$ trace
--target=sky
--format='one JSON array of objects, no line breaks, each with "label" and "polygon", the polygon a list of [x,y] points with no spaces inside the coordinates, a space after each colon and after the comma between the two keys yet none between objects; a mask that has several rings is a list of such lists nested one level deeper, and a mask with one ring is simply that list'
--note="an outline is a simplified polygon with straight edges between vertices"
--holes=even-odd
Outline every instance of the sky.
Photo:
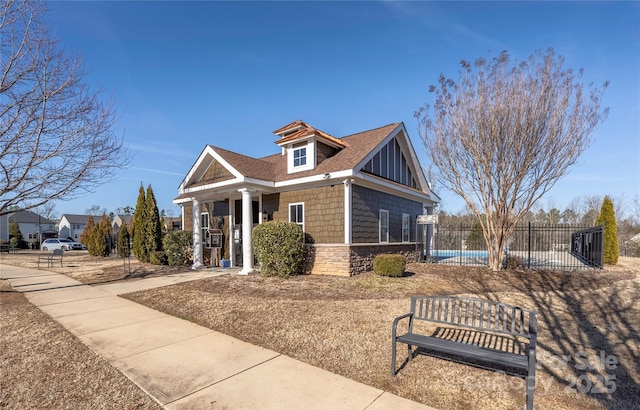
[{"label": "sky", "polygon": [[[148,2],[72,2],[49,2],[48,24],[68,52],[81,55],[89,72],[85,80],[92,90],[102,90],[104,99],[113,99],[119,118],[114,129],[134,157],[129,168],[115,172],[113,181],[96,188],[95,192],[73,200],[56,202],[57,214],[82,214],[94,204],[113,212],[118,207],[135,206],[140,185],[152,186],[159,208],[178,216],[181,210],[172,203],[181,182],[207,143],[256,158],[278,153],[273,131],[297,119],[339,137],[403,121],[423,167],[429,166],[414,113],[433,98],[428,89],[441,74],[457,79],[461,60],[474,60],[508,50],[516,59],[525,59],[536,50],[552,47],[565,58],[565,68],[584,69],[584,82],[599,87],[609,80],[602,104],[610,109],[607,120],[595,130],[593,143],[540,203],[545,208],[564,209],[572,200],[587,195],[608,195],[630,201],[640,193],[640,2],[292,2]],[[452,214],[464,209],[464,201],[438,186],[442,209]]]}]

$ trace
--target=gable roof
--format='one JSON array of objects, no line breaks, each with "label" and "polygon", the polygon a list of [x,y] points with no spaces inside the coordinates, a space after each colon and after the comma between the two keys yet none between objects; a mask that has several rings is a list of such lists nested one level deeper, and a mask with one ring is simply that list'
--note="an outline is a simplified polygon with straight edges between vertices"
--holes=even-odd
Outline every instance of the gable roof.
[{"label": "gable roof", "polygon": [[56,222],[40,216],[32,211],[17,211],[9,215],[9,219],[10,219],[17,223],[50,224],[55,224]]},{"label": "gable roof", "polygon": [[[61,216],[61,220],[65,219],[71,224],[87,224],[89,216],[89,215],[68,214],[64,214]],[[100,217],[94,217],[94,219],[98,218]]]},{"label": "gable roof", "polygon": [[116,215],[116,216],[112,222],[112,226],[118,224],[119,222],[124,224],[129,225],[134,216],[132,215]]},{"label": "gable roof", "polygon": [[[179,187],[180,195],[175,200],[187,199],[190,195],[186,191],[196,191],[210,187],[251,181],[262,186],[274,188],[281,184],[287,184],[296,180],[322,175],[348,172],[357,173],[384,143],[397,136],[403,141],[403,148],[406,152],[407,160],[411,162],[418,186],[417,191],[433,194],[427,184],[403,123],[399,122],[390,124],[370,130],[338,138],[318,130],[299,120],[298,120],[274,131],[275,135],[283,133],[284,137],[275,142],[279,145],[299,139],[314,136],[321,142],[328,142],[331,147],[338,148],[336,153],[324,159],[312,169],[288,173],[286,154],[279,153],[261,158],[254,158],[212,145],[206,146]],[[214,178],[206,175],[207,171],[216,161],[228,171],[225,176]]]}]

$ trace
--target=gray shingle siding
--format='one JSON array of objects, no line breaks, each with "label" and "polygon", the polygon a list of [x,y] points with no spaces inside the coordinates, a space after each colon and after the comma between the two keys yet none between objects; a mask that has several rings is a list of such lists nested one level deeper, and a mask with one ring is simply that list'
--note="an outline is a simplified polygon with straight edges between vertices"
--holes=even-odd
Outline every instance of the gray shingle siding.
[{"label": "gray shingle siding", "polygon": [[410,226],[410,241],[415,241],[415,225],[416,215],[420,215],[424,213],[422,203],[383,193],[378,191],[363,187],[354,185],[353,188],[353,195],[352,210],[353,214],[352,239],[352,243],[378,243],[379,239],[379,211],[382,209],[389,211],[389,242],[402,242],[402,214],[405,213],[411,215]]}]

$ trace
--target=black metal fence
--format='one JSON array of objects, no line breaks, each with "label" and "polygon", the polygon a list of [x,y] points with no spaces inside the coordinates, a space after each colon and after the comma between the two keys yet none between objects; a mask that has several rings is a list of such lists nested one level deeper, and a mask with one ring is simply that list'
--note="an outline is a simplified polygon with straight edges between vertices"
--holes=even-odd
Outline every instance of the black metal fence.
[{"label": "black metal fence", "polygon": [[603,225],[582,230],[572,233],[571,250],[571,254],[583,261],[587,264],[599,268],[603,268]]},{"label": "black metal fence", "polygon": [[[572,225],[537,225],[529,223],[517,226],[505,249],[505,262],[512,261],[521,264],[527,268],[568,270],[602,268],[602,227],[591,227]],[[488,266],[488,252],[481,228],[479,224],[472,226],[435,226],[432,244],[427,256],[431,261],[442,264],[461,265]]]}]

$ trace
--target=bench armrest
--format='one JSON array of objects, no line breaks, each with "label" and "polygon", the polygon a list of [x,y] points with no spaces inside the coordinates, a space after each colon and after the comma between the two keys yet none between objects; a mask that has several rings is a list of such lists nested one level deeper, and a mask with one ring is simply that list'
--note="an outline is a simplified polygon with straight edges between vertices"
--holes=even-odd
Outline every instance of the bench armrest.
[{"label": "bench armrest", "polygon": [[392,337],[395,342],[396,336],[396,331],[398,323],[403,319],[407,318],[408,317],[409,318],[408,329],[410,330],[412,329],[413,319],[413,313],[411,312],[399,316],[394,319],[392,327]]}]

